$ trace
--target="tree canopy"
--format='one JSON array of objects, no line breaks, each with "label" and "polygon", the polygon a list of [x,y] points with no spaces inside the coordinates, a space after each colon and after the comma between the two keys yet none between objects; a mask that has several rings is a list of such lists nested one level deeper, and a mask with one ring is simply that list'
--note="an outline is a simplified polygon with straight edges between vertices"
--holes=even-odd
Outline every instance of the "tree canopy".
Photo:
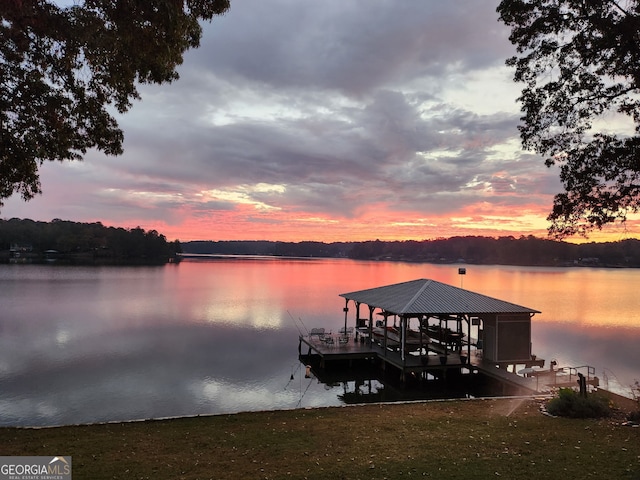
[{"label": "tree canopy", "polygon": [[128,229],[103,226],[100,222],[92,223],[81,223],[57,219],[47,222],[13,218],[9,220],[0,220],[0,263],[10,261],[11,256],[19,253],[19,260],[30,261],[42,261],[46,258],[60,262],[83,264],[164,264],[171,261],[176,261],[176,255],[181,252],[180,241],[167,242],[166,237],[154,230],[146,231],[139,227]]},{"label": "tree canopy", "polygon": [[139,98],[136,84],[170,82],[178,78],[176,67],[182,62],[184,51],[199,46],[201,35],[200,20],[207,20],[229,9],[229,0],[97,0],[75,1],[71,6],[59,6],[60,2],[40,0],[3,0],[0,5],[0,202],[17,192],[26,200],[41,192],[38,168],[46,161],[80,160],[89,148],[95,148],[113,156],[122,153],[123,134],[108,108],[113,107],[121,114],[131,108],[131,101]]},{"label": "tree canopy", "polygon": [[549,218],[551,235],[558,237],[587,233],[606,224],[626,221],[628,213],[639,212],[640,201],[640,0],[502,0],[497,9],[501,21],[511,28],[510,40],[517,48],[517,55],[507,60],[507,64],[515,67],[514,81],[524,83],[521,97],[523,117],[519,128],[523,146],[544,156],[546,166],[559,165],[564,192],[557,194]]}]

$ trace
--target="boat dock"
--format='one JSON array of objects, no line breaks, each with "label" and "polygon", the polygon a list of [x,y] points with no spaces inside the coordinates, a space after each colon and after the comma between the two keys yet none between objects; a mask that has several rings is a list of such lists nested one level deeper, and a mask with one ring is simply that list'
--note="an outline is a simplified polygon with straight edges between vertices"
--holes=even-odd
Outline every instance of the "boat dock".
[{"label": "boat dock", "polygon": [[[540,311],[428,279],[418,279],[401,283],[341,294],[345,300],[344,313],[344,326],[336,334],[326,333],[324,328],[314,328],[300,335],[298,349],[301,359],[306,348],[306,357],[318,363],[320,370],[331,364],[353,366],[357,361],[374,364],[386,373],[397,372],[400,382],[467,377],[475,375],[488,383],[494,382],[502,387],[502,394],[536,394],[564,386],[575,387],[578,381],[596,387],[599,381],[590,367],[560,368],[553,362],[544,370],[545,361],[532,353],[531,332],[532,317]],[[351,327],[348,319],[350,310],[353,316]],[[365,314],[361,315],[361,307],[365,308]],[[351,302],[356,308],[349,309]]]},{"label": "boat dock", "polygon": [[557,388],[576,388],[581,374],[585,378],[586,384],[592,387],[599,387],[599,379],[595,374],[594,368],[586,365],[577,367],[557,367],[553,365],[548,369],[542,369],[545,360],[534,359],[524,364],[522,370],[509,369],[483,358],[481,351],[476,348],[471,349],[471,355],[464,355],[465,351],[443,353],[440,348],[431,349],[421,355],[407,355],[404,360],[398,350],[386,349],[362,335],[353,333],[329,334],[319,333],[322,329],[316,329],[316,334],[300,336],[298,350],[301,357],[307,359],[315,357],[321,370],[335,363],[346,364],[348,370],[364,362],[378,365],[381,370],[397,372],[402,383],[410,376],[421,380],[430,377],[447,379],[447,374],[464,375],[481,374],[496,381],[503,386],[503,393],[520,394],[524,395],[548,393]]}]

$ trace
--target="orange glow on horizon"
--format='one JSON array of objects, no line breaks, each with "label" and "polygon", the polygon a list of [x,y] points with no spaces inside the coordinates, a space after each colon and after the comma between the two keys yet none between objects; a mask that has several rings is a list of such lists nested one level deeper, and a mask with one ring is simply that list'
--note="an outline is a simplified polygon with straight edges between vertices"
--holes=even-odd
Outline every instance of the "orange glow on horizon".
[{"label": "orange glow on horizon", "polygon": [[[426,240],[459,236],[516,237],[532,235],[541,238],[548,238],[546,212],[534,205],[522,206],[518,215],[514,215],[511,207],[496,208],[488,205],[470,206],[454,213],[425,217],[423,213],[409,212],[401,214],[390,211],[380,204],[376,209],[370,209],[353,218],[333,218],[314,212],[287,212],[280,210],[258,210],[249,205],[238,205],[235,209],[210,213],[190,211],[186,208],[176,213],[171,221],[150,221],[146,219],[132,219],[125,225],[105,219],[99,220],[104,224],[130,228],[138,226],[147,230],[155,229],[171,241],[210,240],[214,241],[237,240],[257,240],[299,242],[303,241],[342,242],[379,240],[383,241]],[[617,241],[636,237],[638,220],[627,222],[626,228],[622,226],[609,226],[601,231],[595,231],[588,238],[574,237],[564,240],[573,243]]]}]

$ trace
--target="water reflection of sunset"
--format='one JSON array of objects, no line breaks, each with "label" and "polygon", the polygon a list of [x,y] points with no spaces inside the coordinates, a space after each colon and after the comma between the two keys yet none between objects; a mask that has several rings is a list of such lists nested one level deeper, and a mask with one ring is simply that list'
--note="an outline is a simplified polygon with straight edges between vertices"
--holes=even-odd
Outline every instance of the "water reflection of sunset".
[{"label": "water reflection of sunset", "polygon": [[[640,329],[640,300],[635,296],[633,284],[638,274],[635,270],[570,268],[466,266],[467,275],[459,276],[456,265],[441,265],[383,262],[361,262],[346,260],[322,259],[293,260],[289,259],[267,258],[249,260],[217,260],[200,264],[193,262],[188,268],[208,272],[189,280],[190,288],[181,287],[182,304],[192,311],[193,316],[210,323],[241,323],[260,328],[278,328],[290,322],[289,313],[295,318],[301,316],[315,322],[328,322],[339,326],[342,321],[343,300],[337,297],[341,293],[420,278],[428,278],[542,311],[534,317],[534,323],[549,322],[596,327],[623,326]],[[230,275],[228,266],[240,262],[248,268],[241,269],[241,273]]]},{"label": "water reflection of sunset", "polygon": [[534,317],[534,322],[556,322],[594,327],[624,326],[634,328],[640,328],[640,299],[636,296],[634,286],[639,274],[636,270],[568,268],[564,269],[544,268],[512,267],[506,272],[488,279],[482,287],[485,292],[490,291],[489,295],[499,296],[501,291],[513,296],[512,301],[534,307],[542,312]]},{"label": "water reflection of sunset", "polygon": [[[0,332],[0,378],[4,385],[0,395],[0,424],[41,425],[212,413],[250,409],[295,408],[301,400],[304,407],[341,404],[334,391],[329,391],[316,381],[308,381],[296,370],[298,335],[316,326],[336,331],[344,325],[344,300],[339,294],[422,278],[432,279],[541,311],[532,320],[532,350],[541,359],[558,361],[559,366],[591,365],[600,378],[614,379],[623,387],[640,378],[640,323],[635,285],[640,271],[631,269],[549,268],[464,265],[467,275],[458,275],[458,265],[316,259],[267,258],[234,260],[184,261],[180,265],[161,268],[65,268],[32,265],[0,267]],[[54,376],[69,387],[62,390],[43,380]],[[349,319],[355,318],[351,302]],[[237,395],[238,403],[228,402]],[[297,381],[289,383],[292,373]]]}]

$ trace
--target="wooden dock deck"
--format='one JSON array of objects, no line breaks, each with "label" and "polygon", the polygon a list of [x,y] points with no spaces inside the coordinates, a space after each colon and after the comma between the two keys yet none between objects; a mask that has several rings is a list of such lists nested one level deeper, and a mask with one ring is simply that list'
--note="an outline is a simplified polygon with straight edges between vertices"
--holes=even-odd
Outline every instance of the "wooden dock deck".
[{"label": "wooden dock deck", "polygon": [[[471,350],[471,355],[462,355],[457,352],[447,352],[445,363],[441,363],[441,353],[432,351],[427,355],[417,355],[406,353],[403,360],[401,353],[397,350],[385,349],[374,342],[370,342],[367,338],[341,335],[311,335],[299,337],[299,355],[314,355],[319,357],[321,369],[329,363],[337,361],[346,361],[351,365],[354,361],[369,360],[378,362],[383,370],[392,367],[398,370],[402,381],[408,375],[446,377],[449,371],[472,373],[480,373],[496,380],[512,389],[516,389],[521,394],[531,394],[540,393],[546,385],[538,378],[533,376],[525,377],[509,371],[494,364],[483,360],[482,356],[475,354],[475,350]],[[463,354],[468,351],[463,349]],[[303,352],[304,347],[307,351]]]}]

